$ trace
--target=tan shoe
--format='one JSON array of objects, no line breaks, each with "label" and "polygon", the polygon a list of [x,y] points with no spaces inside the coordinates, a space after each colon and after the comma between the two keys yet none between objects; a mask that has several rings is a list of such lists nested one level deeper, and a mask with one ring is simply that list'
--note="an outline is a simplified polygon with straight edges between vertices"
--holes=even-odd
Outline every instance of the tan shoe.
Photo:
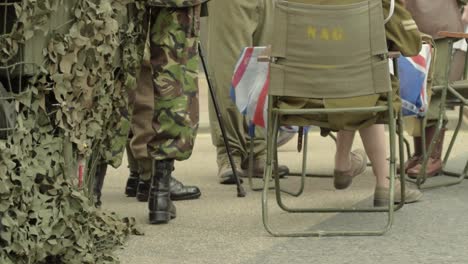
[{"label": "tan shoe", "polygon": [[[265,159],[261,158],[254,161],[253,177],[256,178],[263,178],[264,174],[265,165],[266,163]],[[289,169],[287,166],[283,165],[278,165],[278,174],[280,178],[281,178],[289,174]],[[249,172],[248,167],[248,166],[244,167],[243,168],[243,177],[247,177]]]},{"label": "tan shoe", "polygon": [[358,149],[350,152],[351,163],[351,167],[349,170],[345,171],[334,170],[334,187],[337,189],[346,189],[351,185],[353,178],[360,174],[364,172],[367,166],[367,155],[363,149]]},{"label": "tan shoe", "polygon": [[[377,207],[383,207],[388,205],[389,201],[389,195],[390,193],[389,188],[385,188],[377,186],[375,190],[374,197],[374,206]],[[405,204],[409,203],[413,203],[418,201],[422,198],[423,194],[421,191],[412,188],[406,187],[405,192]],[[394,199],[394,203],[397,204],[397,203],[401,203],[401,189],[399,183],[395,184]]]},{"label": "tan shoe", "polygon": [[[236,179],[235,179],[232,167],[228,160],[220,163],[218,173],[218,177],[220,184],[236,184]],[[236,173],[238,177],[244,177],[244,175],[241,169],[240,163],[235,163],[236,165]]]}]

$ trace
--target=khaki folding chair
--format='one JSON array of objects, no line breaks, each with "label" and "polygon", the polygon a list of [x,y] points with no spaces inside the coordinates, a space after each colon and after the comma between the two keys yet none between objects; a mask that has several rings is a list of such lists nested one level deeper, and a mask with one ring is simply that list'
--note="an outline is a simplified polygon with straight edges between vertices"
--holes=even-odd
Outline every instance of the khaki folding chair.
[{"label": "khaki folding chair", "polygon": [[[305,182],[308,177],[321,178],[333,178],[333,174],[327,174],[307,173],[308,149],[302,147],[308,145],[309,136],[309,132],[310,128],[303,127],[299,127],[298,135],[297,148],[298,153],[302,153],[302,170],[299,172],[290,172],[285,176],[300,176],[300,184],[298,188],[294,190],[281,189],[281,192],[288,194],[295,197],[298,197],[303,194],[305,187]],[[250,136],[250,146],[248,160],[248,166],[247,177],[249,186],[252,191],[263,191],[263,187],[254,185],[253,175],[254,161],[254,136]],[[329,133],[326,135],[322,135],[325,137],[330,137],[336,144],[336,137],[333,133]],[[274,189],[274,187],[270,187],[270,189]]]},{"label": "khaki folding chair", "polygon": [[[280,1],[276,2],[274,27],[275,33],[271,53],[261,59],[270,61],[269,117],[267,130],[267,154],[262,201],[263,224],[266,230],[273,236],[359,236],[382,235],[391,228],[393,221],[393,212],[404,205],[404,173],[401,177],[402,198],[403,202],[395,207],[393,198],[396,167],[396,120],[392,102],[392,92],[388,62],[389,54],[386,42],[382,5],[381,1],[363,0],[347,1],[349,4],[331,5],[315,5],[313,0]],[[389,128],[390,152],[390,192],[388,208],[291,208],[282,201],[280,181],[277,175],[277,132],[280,125],[305,125],[281,122],[282,117],[316,117],[344,113],[348,114],[365,113],[385,115]],[[375,230],[333,231],[278,231],[273,229],[270,224],[268,203],[269,183],[273,176],[275,184],[276,200],[280,208],[289,213],[353,213],[388,212],[387,222],[381,229]],[[279,102],[288,97],[312,98],[317,99],[344,98],[385,93],[387,101],[384,105],[359,107],[290,109],[281,108]],[[400,126],[399,133],[400,158],[404,156],[402,130]],[[401,110],[397,123],[401,126]],[[393,72],[398,73],[396,67],[397,63],[393,63],[395,68]],[[403,172],[403,165],[399,164]]]},{"label": "khaki folding chair", "polygon": [[[443,125],[443,121],[445,113],[447,107],[455,106],[459,107],[458,119],[457,124],[452,137],[448,148],[444,156],[442,165],[443,167],[442,172],[444,175],[456,177],[458,179],[434,183],[429,183],[427,179],[426,168],[429,158],[435,149],[435,141],[433,140],[429,146],[429,148],[423,152],[424,157],[422,165],[422,169],[415,182],[420,189],[426,189],[445,186],[455,185],[461,183],[464,179],[468,177],[468,160],[461,173],[446,170],[446,165],[460,130],[463,120],[463,114],[464,108],[468,103],[468,56],[465,55],[464,71],[463,80],[450,83],[449,79],[452,68],[453,52],[453,45],[455,41],[468,38],[468,34],[453,32],[439,32],[439,36],[444,37],[449,39],[449,45],[448,54],[449,60],[447,64],[443,83],[444,84],[432,87],[432,90],[441,93],[441,101],[437,126],[434,138],[438,138]],[[426,126],[427,120],[424,118],[422,128]],[[423,135],[422,138],[425,139],[424,129],[422,129]],[[425,142],[423,142],[423,146],[425,146]]]}]

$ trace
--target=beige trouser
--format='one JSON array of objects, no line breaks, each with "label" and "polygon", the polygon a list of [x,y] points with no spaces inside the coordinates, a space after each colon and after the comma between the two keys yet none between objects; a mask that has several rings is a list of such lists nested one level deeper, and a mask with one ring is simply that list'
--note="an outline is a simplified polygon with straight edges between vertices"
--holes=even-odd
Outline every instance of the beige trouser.
[{"label": "beige trouser", "polygon": [[[231,80],[236,63],[244,47],[268,45],[271,35],[273,0],[218,0],[209,2],[208,33],[208,43],[207,48],[208,63],[212,79],[215,85],[216,93],[224,120],[228,140],[236,161],[247,160],[250,145],[248,133],[248,125],[245,118],[238,111],[230,96]],[[210,123],[212,140],[217,149],[217,158],[219,166],[228,161],[226,152],[214,109],[210,100]],[[254,152],[257,159],[266,153],[266,144],[262,134],[258,128],[254,142]]]},{"label": "beige trouser", "polygon": [[[138,88],[133,91],[133,99],[134,97],[131,128],[133,136],[130,142],[130,147],[131,151],[127,148],[128,159],[136,160],[138,164],[138,169],[140,176],[143,180],[149,180],[151,177],[151,171],[152,161],[148,153],[147,145],[154,133],[152,126],[152,122],[148,122],[148,120],[152,120],[154,108],[154,94],[152,81],[151,68],[148,64],[143,63],[142,65],[137,84]],[[132,167],[136,165],[135,163],[131,163]],[[136,168],[130,168],[131,170]]]}]

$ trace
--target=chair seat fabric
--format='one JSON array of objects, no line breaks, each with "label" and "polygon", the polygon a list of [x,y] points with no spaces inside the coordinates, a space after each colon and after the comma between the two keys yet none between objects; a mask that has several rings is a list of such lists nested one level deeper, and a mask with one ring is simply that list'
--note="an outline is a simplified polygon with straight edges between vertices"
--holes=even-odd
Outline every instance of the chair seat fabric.
[{"label": "chair seat fabric", "polygon": [[[295,125],[304,126],[313,125],[334,131],[343,130],[357,130],[378,123],[387,123],[387,112],[379,113],[367,113],[325,114],[293,116],[281,116],[280,119],[281,124],[288,125]],[[317,108],[335,108],[358,107],[370,107],[387,105],[387,93],[353,97],[351,98],[328,99],[293,97],[280,97],[276,107],[282,109],[294,109]],[[392,76],[392,83],[393,87],[392,91],[394,111],[399,111],[401,107],[401,101],[399,95],[398,80]]]}]

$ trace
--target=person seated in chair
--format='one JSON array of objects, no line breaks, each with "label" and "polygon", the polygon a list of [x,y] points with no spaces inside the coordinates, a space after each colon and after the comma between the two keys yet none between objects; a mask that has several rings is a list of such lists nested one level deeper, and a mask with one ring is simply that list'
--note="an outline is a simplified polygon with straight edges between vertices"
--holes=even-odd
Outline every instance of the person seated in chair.
[{"label": "person seated in chair", "polygon": [[[414,0],[407,2],[407,8],[414,17],[416,24],[422,32],[431,36],[435,42],[436,56],[434,68],[434,75],[432,81],[427,87],[442,85],[444,81],[445,72],[449,58],[447,55],[449,46],[449,39],[438,36],[438,32],[443,31],[464,32],[460,8],[461,4],[466,4],[468,0]],[[423,147],[427,149],[433,140],[435,140],[435,147],[429,158],[426,169],[426,173],[427,177],[431,177],[441,172],[442,168],[442,163],[441,156],[443,148],[444,136],[448,119],[444,115],[443,126],[438,138],[434,138],[440,110],[441,92],[437,93],[432,93],[427,114],[427,124],[425,128],[425,138],[426,146],[422,145],[421,124],[421,120],[415,119],[409,120],[405,120],[408,133],[413,136],[414,146],[415,151],[405,164],[405,169],[409,177],[416,178],[420,173],[422,168],[423,154]],[[458,61],[464,61],[464,54],[460,51],[455,51],[453,57],[452,70],[449,77],[449,81],[456,81],[461,79],[462,71],[457,69],[456,65]]]},{"label": "person seated in chair", "polygon": [[[355,131],[348,131],[342,130],[337,133],[337,149],[335,157],[334,184],[337,189],[346,189],[351,183],[353,178],[363,172],[367,165],[366,153],[371,162],[373,172],[376,178],[376,186],[374,196],[374,206],[383,206],[388,203],[389,191],[389,175],[384,125],[377,124],[373,124],[369,126],[363,126],[358,130],[364,146],[365,152],[361,150],[351,151],[352,144],[354,139]],[[405,56],[414,56],[418,54],[421,48],[421,35],[415,22],[407,11],[404,6],[404,1],[396,2],[394,14],[386,25],[386,29],[387,39],[390,51],[399,51]],[[409,203],[417,201],[422,197],[422,193],[418,190],[407,188],[405,192],[405,202]],[[398,98],[398,80],[392,75],[392,85],[394,93],[394,98]],[[395,188],[395,203],[401,202],[400,188]],[[389,6],[389,1],[384,1],[384,9],[388,10]]]},{"label": "person seated in chair", "polygon": [[[382,206],[388,204],[389,190],[389,174],[384,126],[378,123],[386,119],[386,113],[373,114],[369,113],[347,113],[345,114],[331,114],[315,116],[311,119],[307,117],[281,117],[281,122],[288,124],[289,122],[297,124],[313,124],[321,127],[325,130],[338,130],[335,160],[334,185],[336,189],[344,189],[349,187],[354,177],[364,172],[367,164],[367,156],[370,158],[374,174],[376,178],[376,184],[374,198],[374,206]],[[416,24],[410,14],[405,8],[401,0],[396,0],[393,15],[385,25],[387,44],[389,51],[399,51],[405,56],[414,56],[419,53],[422,45],[421,35]],[[388,92],[354,97],[320,100],[312,98],[304,98],[292,97],[281,99],[278,104],[280,108],[299,109],[303,108],[350,107],[368,107],[386,104]],[[359,130],[366,151],[361,150],[351,151],[356,129]],[[405,192],[406,202],[415,202],[423,196],[420,191],[407,188]],[[398,80],[392,75],[392,94],[395,108],[399,108]],[[334,0],[325,2],[317,0],[316,4],[333,4],[350,3],[346,0]],[[382,0],[385,18],[389,14],[390,6],[390,0]],[[395,202],[401,202],[400,188],[395,188]]]}]

